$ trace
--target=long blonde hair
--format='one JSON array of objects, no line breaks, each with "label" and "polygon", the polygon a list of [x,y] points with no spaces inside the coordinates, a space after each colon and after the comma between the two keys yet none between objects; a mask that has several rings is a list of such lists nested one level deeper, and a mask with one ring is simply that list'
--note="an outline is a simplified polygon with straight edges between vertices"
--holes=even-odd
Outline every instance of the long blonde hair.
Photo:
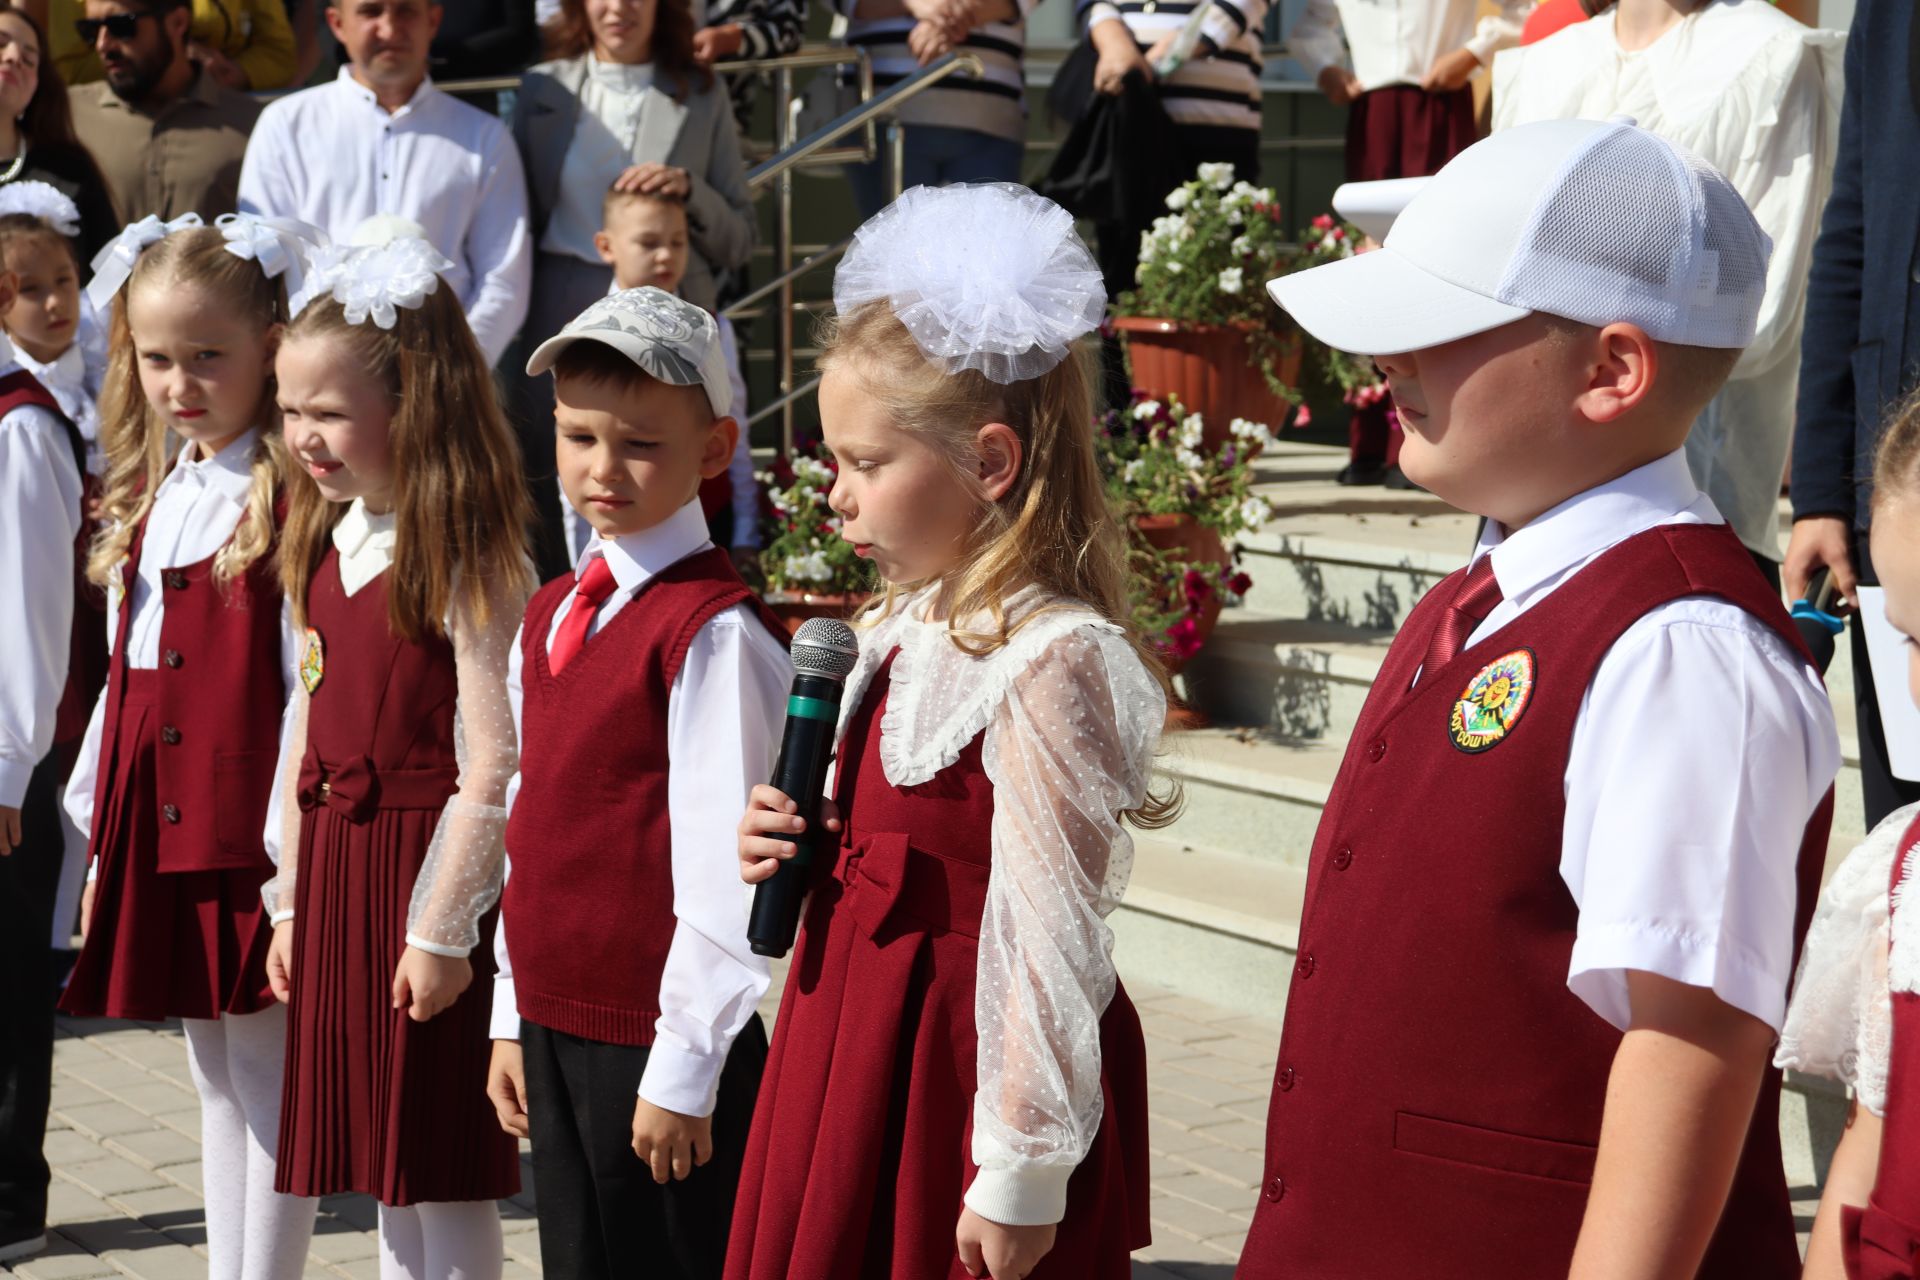
[{"label": "long blonde hair", "polygon": [[[479,627],[490,621],[490,602],[505,593],[524,600],[534,585],[528,550],[531,501],[523,478],[517,442],[499,406],[490,370],[452,289],[442,284],[417,308],[398,308],[394,329],[347,321],[342,304],[327,296],[310,303],[290,325],[284,343],[324,339],[345,342],[368,379],[385,387],[395,407],[389,430],[396,537],[387,590],[389,621],[394,634],[410,640],[444,633],[446,616],[454,606]],[[347,507],[324,498],[311,476],[293,469],[281,556],[282,585],[300,625],[305,626],[309,584]]]},{"label": "long blonde hair", "polygon": [[[1004,647],[1018,630],[1046,608],[1009,620],[1004,602],[1029,584],[1090,608],[1124,631],[1141,660],[1166,689],[1170,686],[1163,663],[1139,633],[1131,614],[1126,534],[1107,503],[1093,443],[1094,402],[1091,354],[1082,346],[1041,377],[1003,386],[970,369],[952,374],[928,360],[912,335],[885,301],[874,301],[825,321],[818,371],[845,370],[884,408],[894,427],[926,437],[938,447],[957,483],[977,493],[979,513],[958,565],[938,583],[952,643],[966,653],[981,657]],[[1014,432],[1023,447],[1020,474],[1000,500],[989,500],[977,479],[977,431],[987,423],[1002,423]],[[1138,827],[1159,827],[1172,822],[1181,804],[1177,787],[1148,798],[1127,816]],[[904,593],[936,583],[885,584],[855,617],[857,625],[879,622],[899,607]]]},{"label": "long blonde hair", "polygon": [[[90,548],[86,574],[94,583],[105,584],[128,553],[137,528],[150,510],[154,495],[181,444],[153,408],[140,384],[138,360],[127,316],[128,300],[135,289],[188,286],[204,291],[212,305],[246,317],[263,333],[286,320],[286,293],[278,281],[267,277],[258,264],[227,252],[223,235],[211,227],[177,231],[144,250],[112,306],[109,333],[110,355],[100,400],[100,438],[106,460],[101,503],[101,527]],[[251,479],[242,518],[233,535],[214,557],[213,576],[216,584],[228,585],[272,549],[275,530],[274,509],[285,467],[273,379],[268,376],[253,421],[260,428],[250,461]]]}]

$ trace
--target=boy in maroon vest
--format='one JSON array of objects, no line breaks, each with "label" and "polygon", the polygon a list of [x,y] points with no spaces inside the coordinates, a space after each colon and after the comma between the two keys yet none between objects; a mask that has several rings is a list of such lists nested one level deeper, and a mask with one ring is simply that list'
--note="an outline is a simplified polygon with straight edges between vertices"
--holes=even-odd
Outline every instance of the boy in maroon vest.
[{"label": "boy in maroon vest", "polygon": [[1411,200],[1379,252],[1273,282],[1272,295],[1317,339],[1376,356],[1409,431],[1401,463],[1415,482],[1488,521],[1470,565],[1432,590],[1402,626],[1360,718],[1317,834],[1273,1089],[1262,1190],[1238,1273],[1242,1280],[1668,1276],[1786,1280],[1800,1269],[1778,1142],[1778,1075],[1768,1062],[1824,859],[1839,746],[1824,691],[1776,596],[1688,474],[1683,441],[1754,332],[1770,244],[1724,177],[1631,123],[1561,121],[1512,129],[1467,149]]},{"label": "boy in maroon vest", "polygon": [[768,985],[768,967],[746,945],[748,904],[734,865],[735,824],[751,787],[770,774],[792,676],[781,627],[765,613],[708,534],[696,493],[702,479],[725,473],[739,431],[715,323],[706,312],[657,289],[641,287],[601,299],[532,354],[528,375],[554,372],[557,467],[568,502],[594,530],[574,573],[549,583],[531,601],[507,674],[522,754],[505,837],[511,870],[503,896],[490,1091],[506,1130],[532,1139],[544,1271],[551,1277],[659,1276],[693,1280],[720,1277],[741,1156],[767,1048],[755,1007]]}]

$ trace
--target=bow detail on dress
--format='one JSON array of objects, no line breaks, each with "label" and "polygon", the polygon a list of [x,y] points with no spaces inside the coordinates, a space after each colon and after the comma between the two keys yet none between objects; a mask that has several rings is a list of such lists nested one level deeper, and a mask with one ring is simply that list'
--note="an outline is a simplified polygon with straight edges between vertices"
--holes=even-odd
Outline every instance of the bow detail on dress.
[{"label": "bow detail on dress", "polygon": [[353,823],[362,823],[371,817],[378,807],[379,779],[371,760],[364,754],[352,757],[329,768],[322,765],[316,753],[310,750],[303,761],[298,781],[297,800],[302,811],[310,811],[324,804],[340,813]]}]

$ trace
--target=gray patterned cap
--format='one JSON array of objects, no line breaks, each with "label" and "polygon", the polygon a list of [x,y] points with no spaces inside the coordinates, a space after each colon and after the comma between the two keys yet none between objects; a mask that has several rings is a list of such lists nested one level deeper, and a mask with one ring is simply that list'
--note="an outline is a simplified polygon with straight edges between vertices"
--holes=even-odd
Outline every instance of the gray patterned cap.
[{"label": "gray patterned cap", "polygon": [[537,376],[552,369],[561,351],[576,341],[596,341],[611,347],[630,358],[648,374],[672,386],[703,386],[716,418],[728,416],[732,410],[732,389],[715,320],[705,310],[662,290],[651,286],[615,292],[597,301],[534,351],[527,365],[528,376]]}]

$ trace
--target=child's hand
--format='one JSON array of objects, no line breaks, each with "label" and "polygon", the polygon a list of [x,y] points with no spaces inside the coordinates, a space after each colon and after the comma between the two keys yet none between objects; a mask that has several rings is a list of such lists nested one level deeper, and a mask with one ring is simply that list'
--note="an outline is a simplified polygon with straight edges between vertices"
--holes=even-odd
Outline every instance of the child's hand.
[{"label": "child's hand", "polygon": [[963,1208],[956,1230],[957,1248],[964,1268],[974,1277],[992,1276],[992,1280],[1022,1280],[1035,1269],[1054,1244],[1058,1227],[1054,1224],[1039,1226],[1013,1226],[996,1223],[979,1216],[969,1208]]},{"label": "child's hand", "polygon": [[284,1004],[290,1001],[292,983],[291,976],[294,921],[288,920],[275,925],[266,962],[266,970],[272,992],[276,999]]},{"label": "child's hand", "polygon": [[0,806],[0,857],[9,856],[23,841],[23,830],[20,807]]},{"label": "child's hand", "polygon": [[442,956],[408,946],[397,967],[392,986],[393,1009],[408,1008],[409,1015],[415,1022],[425,1022],[452,1005],[472,982],[472,968],[467,958]]},{"label": "child's hand", "polygon": [[495,1108],[500,1125],[505,1132],[518,1138],[528,1138],[530,1134],[526,1103],[523,1050],[520,1042],[512,1040],[494,1040],[488,1072],[487,1094]]},{"label": "child's hand", "polygon": [[671,1179],[684,1181],[696,1165],[704,1165],[712,1157],[711,1116],[693,1117],[659,1108],[640,1097],[636,1104],[632,1126],[632,1147],[637,1157],[649,1165],[656,1183],[665,1184]]},{"label": "child's hand", "polygon": [[88,935],[96,896],[97,881],[89,879],[84,886],[80,903],[80,935],[83,946]]},{"label": "child's hand", "polygon": [[[788,841],[770,838],[769,833],[777,832],[798,835],[805,830],[805,821],[797,816],[797,804],[773,786],[762,784],[754,787],[750,795],[750,805],[738,828],[742,879],[749,884],[757,884],[771,877],[778,868],[779,862],[794,855],[797,846]],[[821,826],[827,832],[840,832],[842,825],[837,805],[830,797],[821,801]]]}]

